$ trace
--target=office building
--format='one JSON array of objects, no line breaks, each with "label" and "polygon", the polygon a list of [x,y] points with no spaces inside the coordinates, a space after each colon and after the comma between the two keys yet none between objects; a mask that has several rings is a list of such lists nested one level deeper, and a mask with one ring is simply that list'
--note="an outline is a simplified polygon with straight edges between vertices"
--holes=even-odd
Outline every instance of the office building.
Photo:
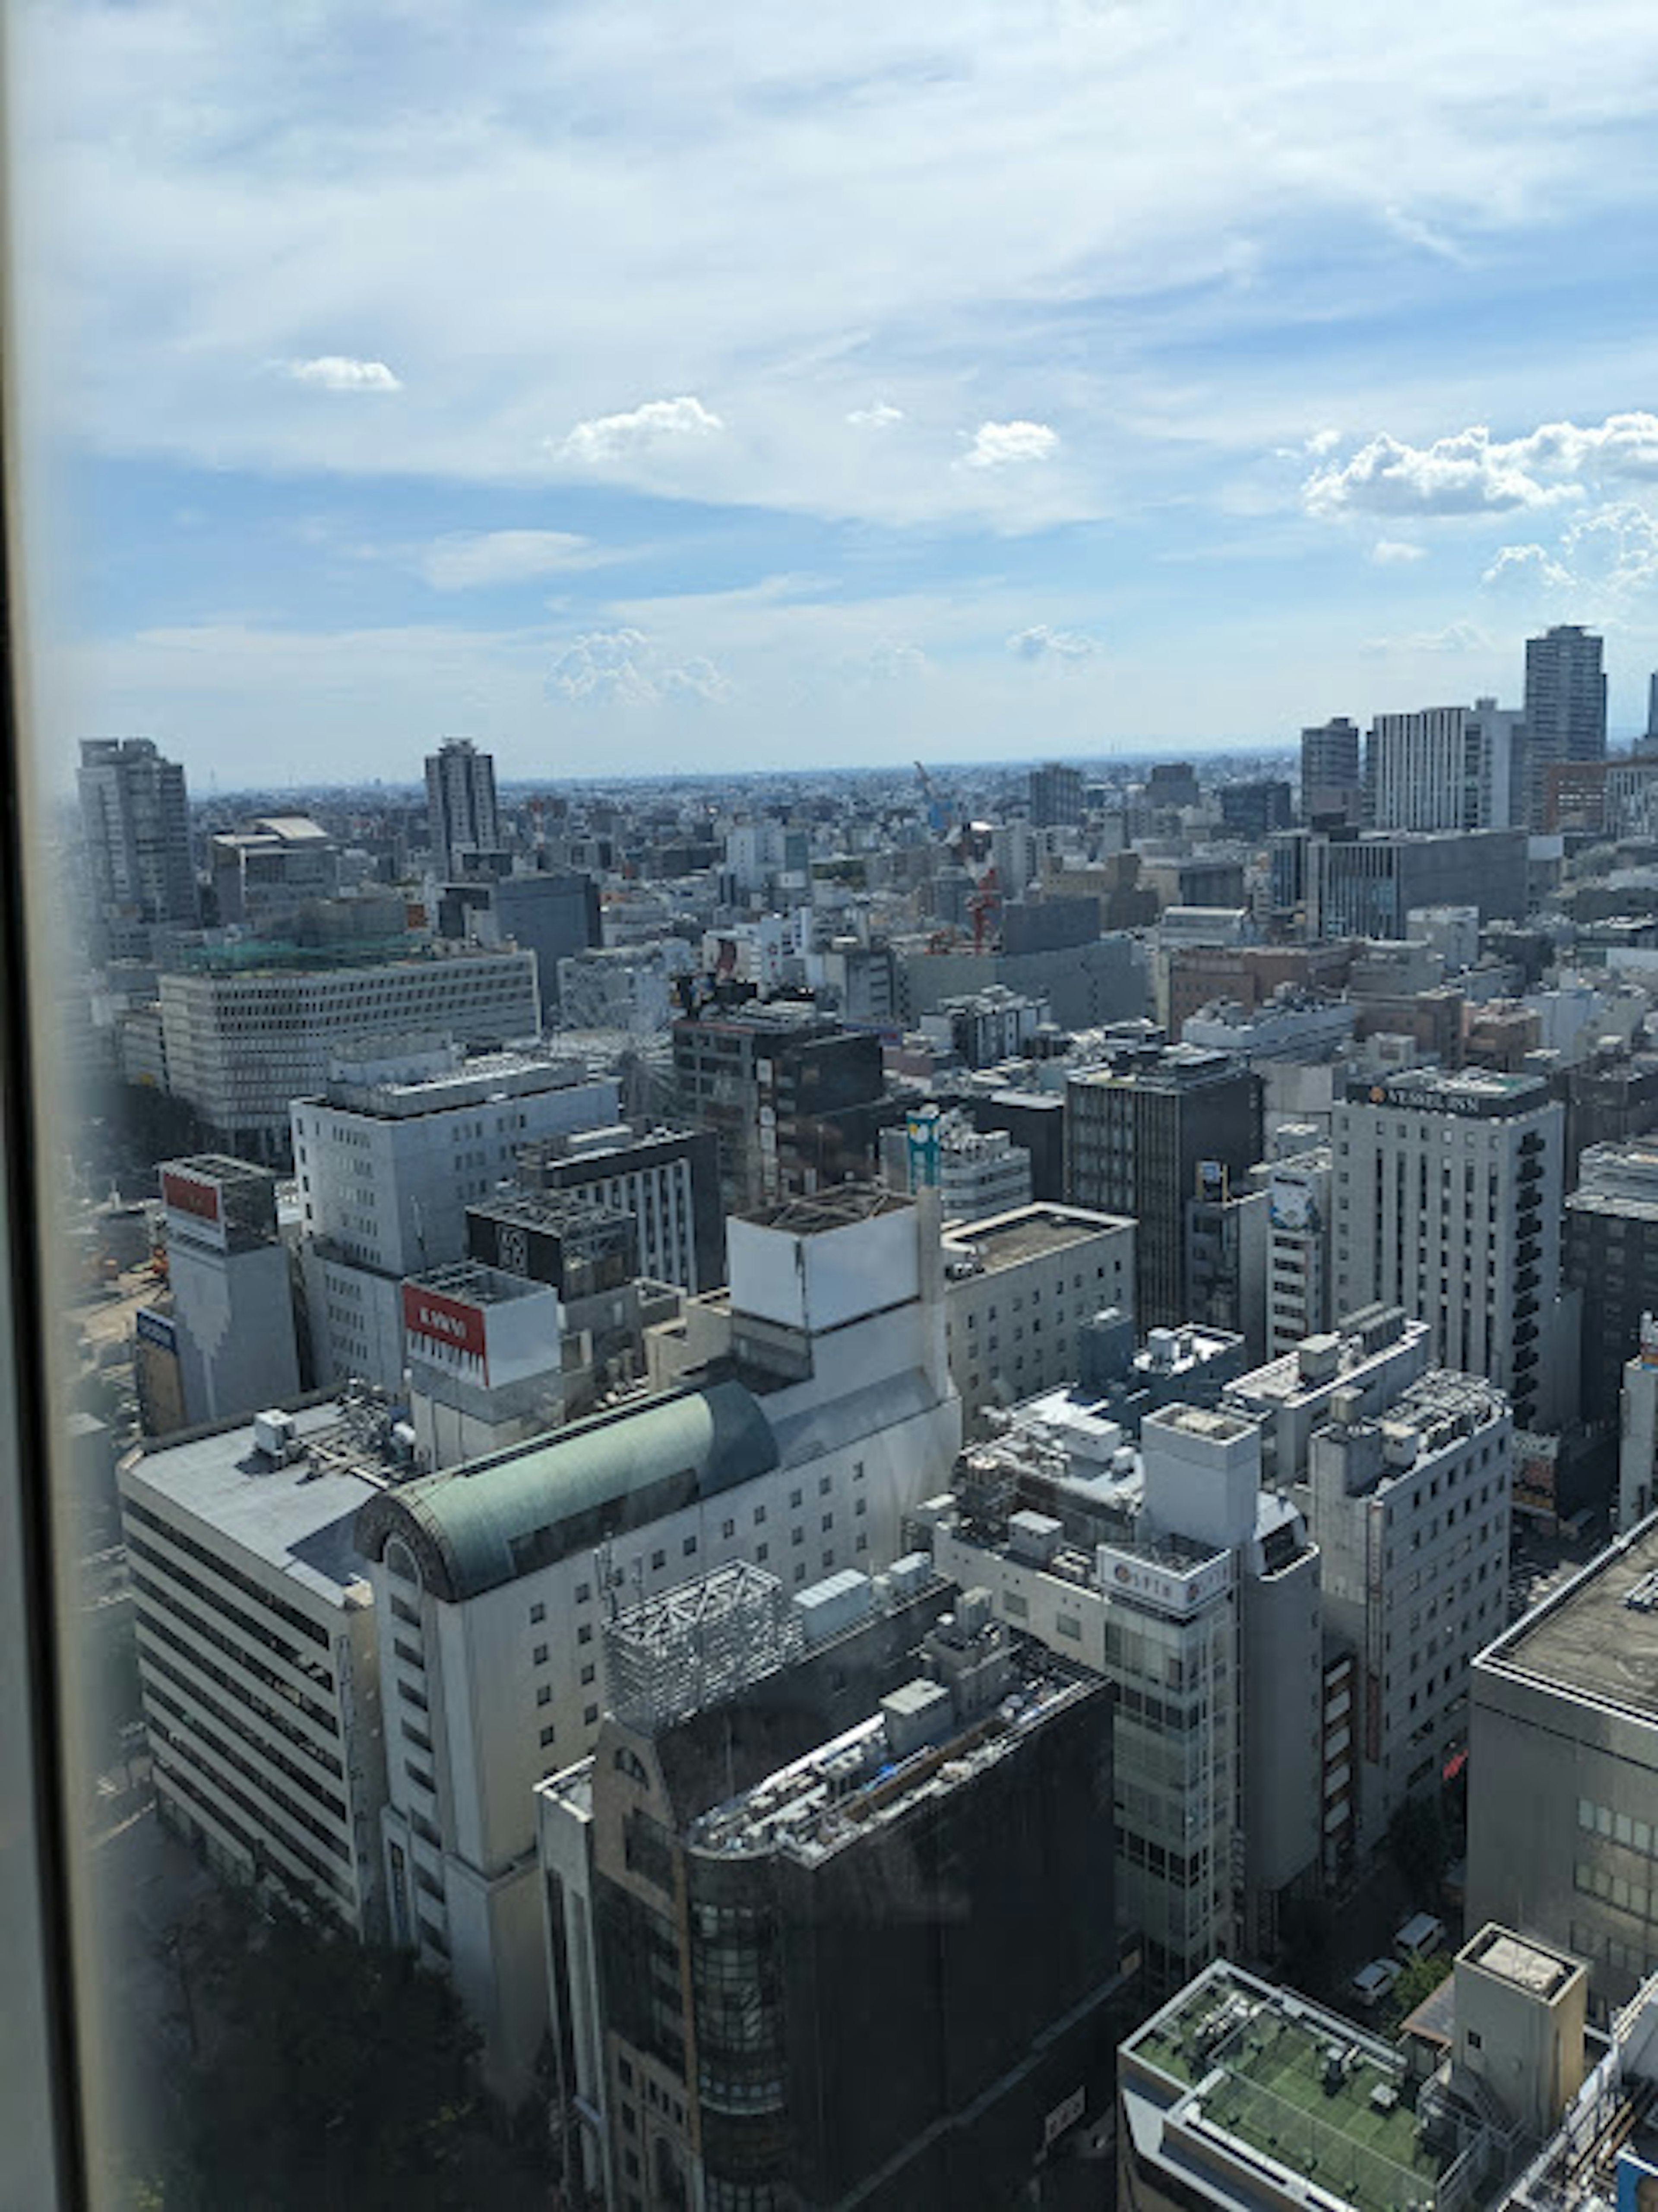
[{"label": "office building", "polygon": [[510,944],[536,955],[542,1022],[550,1028],[562,1013],[559,981],[562,963],[601,943],[601,923],[598,889],[591,875],[570,870],[546,871],[501,875],[449,886],[438,897],[438,930],[442,938],[493,945]]},{"label": "office building", "polygon": [[183,767],[163,757],[152,740],[82,740],[77,787],[96,950],[104,954],[145,956],[149,930],[157,924],[193,927],[198,919],[197,891],[191,851],[188,800]]},{"label": "office building", "polygon": [[1199,1169],[1199,1189],[1187,1206],[1186,1299],[1189,1319],[1209,1328],[1241,1335],[1251,1361],[1261,1361],[1267,1352],[1266,1304],[1269,1217],[1267,1194],[1258,1188],[1232,1189],[1224,1178]]},{"label": "office building", "polygon": [[[1367,1856],[1382,1847],[1392,1820],[1409,1798],[1434,1794],[1467,1747],[1471,1661],[1505,1622],[1514,1425],[1506,1401],[1489,1384],[1436,1369],[1368,1413],[1357,1394],[1335,1395],[1330,1420],[1310,1437],[1307,1480],[1295,1492],[1322,1559],[1321,1609],[1325,1630],[1354,1651],[1359,1662],[1350,1759],[1357,1789],[1358,1850]],[[1331,1793],[1345,1777],[1336,1773],[1326,1782]]]},{"label": "office building", "polygon": [[1266,1357],[1274,1359],[1291,1351],[1306,1338],[1327,1333],[1333,1320],[1331,1253],[1333,1216],[1333,1154],[1327,1146],[1316,1146],[1272,1161],[1266,1177],[1267,1207],[1266,1310]]},{"label": "office building", "polygon": [[1092,1316],[1108,1307],[1133,1319],[1136,1224],[1070,1207],[1031,1205],[952,1224],[942,1237],[948,1353],[951,1374],[961,1398],[964,1427],[976,1433],[988,1408],[1007,1406],[1074,1381],[1078,1370],[1078,1331]]},{"label": "office building", "polygon": [[[1118,2203],[1141,2212],[1456,2212],[1469,2206],[1527,2206],[1531,2212],[1611,2212],[1611,2195],[1539,2191],[1540,2166],[1598,2181],[1634,2130],[1590,2136],[1593,2123],[1613,2129],[1621,2105],[1622,2051],[1607,2065],[1603,2041],[1586,2036],[1583,1972],[1577,1960],[1496,1925],[1483,1926],[1457,1955],[1430,2025],[1421,2008],[1394,2045],[1336,2014],[1224,1961],[1211,1966],[1132,2034],[1119,2049]],[[1652,2027],[1622,2027],[1633,2063],[1651,2065]],[[1540,2138],[1553,2138],[1534,2167]]]},{"label": "office building", "polygon": [[1366,822],[1382,830],[1429,831],[1505,830],[1527,826],[1527,759],[1524,732],[1518,711],[1499,709],[1494,698],[1481,698],[1472,708],[1449,707],[1377,715],[1368,737],[1365,770]]},{"label": "office building", "polygon": [[1592,1145],[1578,1162],[1579,1184],[1565,1199],[1564,1268],[1566,1283],[1582,1299],[1581,1358],[1582,1418],[1606,1429],[1617,1422],[1625,1364],[1638,1351],[1643,1316],[1658,1310],[1658,1140],[1641,1137],[1625,1144]]},{"label": "office building", "polygon": [[604,1700],[599,1636],[613,1601],[642,1602],[690,1575],[740,1561],[767,1568],[792,1592],[849,1566],[875,1572],[901,1554],[906,1512],[944,1486],[960,1439],[960,1413],[945,1362],[935,1237],[914,1204],[864,1190],[797,1202],[730,1224],[731,1290],[691,1304],[663,1332],[674,1387],[465,1468],[409,1482],[374,1499],[356,1532],[381,1604],[381,1679],[402,1735],[390,1748],[386,1836],[394,1936],[451,1977],[482,2027],[490,2082],[511,2102],[527,2094],[548,2019],[535,1861],[534,1784],[592,1749]]},{"label": "office building", "polygon": [[921,1015],[919,1024],[921,1034],[955,1054],[967,1068],[978,1070],[1025,1054],[1040,1030],[1050,1022],[1050,1009],[1045,998],[1020,994],[993,984],[982,992],[941,1000],[936,1010]]},{"label": "office building", "polygon": [[1355,1404],[1366,1418],[1379,1418],[1399,1395],[1428,1371],[1431,1359],[1431,1332],[1425,1323],[1411,1319],[1400,1308],[1378,1305],[1344,1316],[1327,1334],[1314,1336],[1227,1385],[1224,1405],[1253,1418],[1261,1428],[1263,1462],[1267,1480],[1281,1486],[1307,1480],[1312,1435],[1333,1418],[1336,1396],[1345,1391],[1351,1419]]},{"label": "office building", "polygon": [[395,1389],[404,1367],[401,1285],[404,1278],[468,1256],[466,1208],[491,1196],[512,1174],[519,1148],[557,1133],[615,1125],[618,1100],[615,1079],[588,1077],[585,1066],[532,1053],[497,1053],[466,1058],[453,1048],[415,1043],[379,1059],[337,1061],[310,1095],[299,1094],[291,1108],[293,1146],[301,1198],[303,1250],[315,1371],[325,1383],[355,1375]]},{"label": "office building", "polygon": [[1247,1016],[1281,997],[1291,1004],[1333,1002],[1346,987],[1353,957],[1352,946],[1340,943],[1304,945],[1178,945],[1167,949],[1164,958],[1169,1036],[1181,1037],[1186,1022],[1219,1001],[1238,1006]]},{"label": "office building", "polygon": [[1282,778],[1222,784],[1218,795],[1223,827],[1231,835],[1255,840],[1263,839],[1272,832],[1289,827],[1294,818],[1293,794],[1290,783]]},{"label": "office building", "polygon": [[[695,1297],[725,1281],[725,1228],[720,1191],[717,1139],[713,1132],[662,1127],[640,1130],[618,1123],[537,1138],[519,1148],[515,1177],[522,1192],[582,1196],[632,1217],[636,1228],[636,1273],[652,1281],[677,1286]],[[476,1256],[495,1258],[475,1249]]]},{"label": "office building", "polygon": [[1301,733],[1300,818],[1308,825],[1357,827],[1362,817],[1361,734],[1357,726],[1346,717],[1338,717],[1325,725],[1305,727]]},{"label": "office building", "polygon": [[924,2212],[1019,2198],[1084,2086],[1108,2078],[1119,1950],[1109,1868],[1111,1694],[1099,1680],[993,1618],[984,1594],[938,1583],[920,1559],[878,1595],[863,1576],[842,1575],[788,1600],[756,1569],[729,1569],[626,1613],[606,1631],[616,1704],[591,1759],[539,1790],[559,2081],[556,2115],[577,2181],[618,2208],[866,2205]]},{"label": "office building", "polygon": [[236,1882],[332,1915],[364,1940],[384,1940],[386,1924],[379,1825],[385,1786],[374,1600],[351,1539],[355,1516],[387,1477],[387,1463],[335,1405],[262,1414],[129,1455],[117,1470],[122,1528],[131,1581],[140,1682],[159,1813],[165,1825],[203,1849],[210,1863]]},{"label": "office building", "polygon": [[416,1462],[422,1473],[459,1466],[556,1429],[566,1417],[567,1400],[563,1306],[556,1288],[468,1260],[407,1279],[401,1287],[405,1371]]},{"label": "office building", "polygon": [[1441,1363],[1489,1379],[1513,1400],[1518,1426],[1544,1429],[1569,1405],[1575,1370],[1564,1337],[1570,1315],[1560,1301],[1563,1112],[1540,1077],[1415,1071],[1373,1083],[1353,1078],[1332,1113],[1336,1211],[1333,1256],[1335,1306],[1341,1313],[1377,1300],[1397,1304],[1430,1323]]},{"label": "office building", "polygon": [[155,1351],[169,1348],[177,1363],[176,1418],[146,1424],[149,1431],[242,1419],[293,1397],[301,1386],[290,1257],[278,1230],[276,1181],[270,1172],[233,1158],[204,1155],[167,1163],[160,1172],[163,1231],[167,1261],[167,1298],[150,1311],[146,1370],[149,1410],[158,1411]]},{"label": "office building", "polygon": [[1467,1898],[1471,1918],[1502,1917],[1505,1924],[1569,1952],[1588,1964],[1596,2016],[1627,2002],[1640,1983],[1658,1970],[1658,1520],[1649,1519],[1622,1537],[1491,1644],[1474,1662],[1470,1735]]},{"label": "office building", "polygon": [[1031,770],[1029,777],[1029,799],[1032,823],[1038,828],[1080,825],[1084,811],[1084,781],[1082,770],[1058,763],[1051,763]]},{"label": "office building", "polygon": [[444,740],[437,754],[427,757],[424,764],[432,875],[440,884],[465,877],[482,855],[499,855],[503,844],[497,803],[493,757],[478,751],[470,739]]},{"label": "office building", "polygon": [[[1370,830],[1357,835],[1296,835],[1299,881],[1284,886],[1288,905],[1303,912],[1309,938],[1404,939],[1411,909],[1453,903],[1476,904],[1481,921],[1523,919],[1528,907],[1527,841],[1523,830],[1465,831]],[[1273,840],[1275,857],[1286,840]]]},{"label": "office building", "polygon": [[1056,897],[1042,902],[1050,910],[1038,927],[1041,905],[1011,902],[1003,908],[1000,949],[935,950],[921,944],[902,950],[899,962],[899,1018],[910,1027],[946,999],[975,994],[997,983],[1020,995],[1046,999],[1055,1023],[1073,1030],[1139,1018],[1147,1012],[1148,991],[1143,946],[1124,931],[1101,935],[1096,900]]},{"label": "office building", "polygon": [[218,923],[265,931],[306,902],[337,897],[340,889],[340,854],[335,840],[317,823],[305,816],[273,815],[248,819],[238,830],[217,832],[208,842],[208,863]]},{"label": "office building", "polygon": [[359,1055],[370,1041],[420,1036],[448,1038],[479,1051],[537,1036],[540,1024],[534,957],[514,950],[434,956],[386,946],[355,957],[260,941],[205,951],[157,979],[170,1091],[193,1109],[213,1146],[270,1164],[284,1165],[291,1157],[291,1103],[322,1091],[332,1061],[343,1054]]},{"label": "office building", "polygon": [[722,1204],[727,1214],[793,1194],[809,1194],[869,1172],[886,1110],[880,1042],[873,1034],[847,1031],[805,1008],[750,1006],[729,1013],[714,1010],[676,1020],[672,1030],[675,1083],[684,1111],[719,1139]]},{"label": "office building", "polygon": [[1316,1553],[1295,1504],[1261,1487],[1259,1431],[1242,1416],[1174,1404],[1145,1416],[1137,1448],[1124,1431],[1085,1418],[1069,1451],[1064,1424],[1014,1428],[964,1453],[952,1498],[930,1500],[917,1516],[938,1572],[987,1589],[1000,1618],[1106,1676],[1117,1688],[1116,1876],[1124,1922],[1142,1930],[1144,1969],[1153,1990],[1175,1987],[1211,1959],[1242,1949],[1272,1955],[1287,1898],[1316,1878],[1320,1835],[1321,1663]]},{"label": "office building", "polygon": [[1003,1131],[976,1131],[964,1112],[929,1105],[911,1110],[903,1126],[881,1132],[882,1174],[889,1188],[910,1192],[926,1186],[938,1189],[942,1218],[948,1223],[984,1218],[1029,1206],[1032,1198],[1030,1157]]},{"label": "office building", "polygon": [[1129,1217],[1139,1223],[1135,1310],[1141,1327],[1175,1326],[1190,1317],[1187,1279],[1188,1211],[1199,1197],[1228,1197],[1261,1157],[1261,1094],[1260,1076],[1223,1054],[1181,1045],[1123,1056],[1113,1066],[1072,1073],[1066,1085],[1066,1186],[1069,1202],[1090,1211]]},{"label": "office building", "polygon": [[1603,640],[1577,625],[1558,625],[1527,641],[1524,715],[1531,765],[1530,801],[1533,826],[1542,827],[1546,770],[1556,763],[1598,761],[1605,757],[1606,741],[1606,683],[1602,665]]}]

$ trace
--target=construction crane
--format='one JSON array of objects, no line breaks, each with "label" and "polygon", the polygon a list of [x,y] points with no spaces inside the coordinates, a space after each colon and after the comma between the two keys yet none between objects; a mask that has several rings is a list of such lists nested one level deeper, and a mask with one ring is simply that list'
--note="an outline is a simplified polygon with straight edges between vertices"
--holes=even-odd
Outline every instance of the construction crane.
[{"label": "construction crane", "polygon": [[1000,914],[1002,897],[997,871],[993,864],[980,878],[975,891],[967,902],[967,911],[972,920],[974,951],[977,955],[984,951],[989,916]]}]

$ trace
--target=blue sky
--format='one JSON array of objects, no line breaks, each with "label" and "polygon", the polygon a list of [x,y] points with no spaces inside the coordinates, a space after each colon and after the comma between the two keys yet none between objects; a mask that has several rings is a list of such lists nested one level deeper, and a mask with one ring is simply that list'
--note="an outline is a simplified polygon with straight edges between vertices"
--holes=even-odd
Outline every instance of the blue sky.
[{"label": "blue sky", "polygon": [[219,781],[410,775],[436,734],[475,735],[513,775],[1109,752],[1114,746],[1286,741],[1304,720],[1519,692],[1526,634],[1549,619],[1605,628],[1614,725],[1636,726],[1658,652],[1658,18],[1649,0],[1584,0],[1569,19],[1533,0],[1327,9],[1294,0],[1038,0],[922,9],[603,0],[562,5],[288,0],[273,9],[130,0],[20,0],[15,95],[42,742],[60,763],[82,734],[145,732]]}]

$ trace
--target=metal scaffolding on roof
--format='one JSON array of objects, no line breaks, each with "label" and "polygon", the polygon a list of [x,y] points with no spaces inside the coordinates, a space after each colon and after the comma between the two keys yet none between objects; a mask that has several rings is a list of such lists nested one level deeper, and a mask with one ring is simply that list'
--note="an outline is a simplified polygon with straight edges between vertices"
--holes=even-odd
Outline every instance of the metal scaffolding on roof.
[{"label": "metal scaffolding on roof", "polygon": [[750,1563],[738,1560],[696,1580],[677,1586],[619,1613],[604,1626],[606,1668],[611,1711],[624,1724],[652,1735],[729,1698],[799,1656],[805,1645],[801,1620],[778,1579]]}]

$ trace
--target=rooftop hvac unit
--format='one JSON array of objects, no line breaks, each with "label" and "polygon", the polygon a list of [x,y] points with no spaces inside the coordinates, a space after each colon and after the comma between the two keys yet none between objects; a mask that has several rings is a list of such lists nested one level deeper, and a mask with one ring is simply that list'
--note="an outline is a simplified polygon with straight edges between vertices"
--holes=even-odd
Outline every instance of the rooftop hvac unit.
[{"label": "rooftop hvac unit", "polygon": [[1357,1425],[1363,1417],[1363,1393],[1357,1389],[1345,1389],[1334,1392],[1331,1401],[1331,1415],[1333,1422],[1340,1426],[1348,1427]]},{"label": "rooftop hvac unit", "polygon": [[291,1413],[280,1408],[268,1410],[256,1414],[252,1423],[254,1447],[277,1465],[285,1463],[292,1455],[297,1440],[295,1422]]},{"label": "rooftop hvac unit", "polygon": [[888,1571],[888,1579],[895,1600],[902,1600],[915,1595],[925,1588],[932,1575],[932,1566],[931,1557],[925,1551],[908,1554],[892,1563]]},{"label": "rooftop hvac unit", "polygon": [[1299,1378],[1305,1383],[1315,1384],[1333,1380],[1338,1372],[1341,1346],[1340,1336],[1325,1332],[1305,1338],[1297,1349]]},{"label": "rooftop hvac unit", "polygon": [[1023,1509],[1011,1515],[1007,1522],[1009,1549],[1015,1558],[1039,1565],[1047,1565],[1058,1552],[1063,1534],[1062,1523],[1056,1517]]}]

